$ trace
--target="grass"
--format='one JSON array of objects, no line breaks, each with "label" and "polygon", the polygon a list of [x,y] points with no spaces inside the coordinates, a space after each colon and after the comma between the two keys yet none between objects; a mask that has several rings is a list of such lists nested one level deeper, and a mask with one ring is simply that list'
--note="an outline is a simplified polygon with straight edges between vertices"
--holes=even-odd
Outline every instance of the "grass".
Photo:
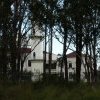
[{"label": "grass", "polygon": [[48,85],[41,82],[39,83],[23,83],[14,85],[10,83],[0,84],[0,100],[100,100],[100,87],[99,85],[93,86],[88,85],[86,84],[82,84],[78,85],[70,83],[69,85],[55,84],[48,84]]}]

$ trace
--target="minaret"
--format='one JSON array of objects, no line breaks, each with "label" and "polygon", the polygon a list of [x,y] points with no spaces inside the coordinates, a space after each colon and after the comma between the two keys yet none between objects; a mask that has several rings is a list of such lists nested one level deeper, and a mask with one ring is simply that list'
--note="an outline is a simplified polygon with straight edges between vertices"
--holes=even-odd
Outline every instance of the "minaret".
[{"label": "minaret", "polygon": [[30,36],[30,40],[29,43],[31,46],[31,51],[32,49],[31,55],[31,59],[43,59],[43,37],[41,29],[40,31],[38,27],[35,27],[35,31],[34,29],[35,35],[34,33]]},{"label": "minaret", "polygon": [[43,37],[41,29],[40,31],[38,27],[35,27],[34,33],[32,33],[29,37],[28,45],[31,49],[31,52],[27,57],[24,64],[24,70],[31,71],[33,73],[37,73],[37,71],[41,73],[43,73],[43,69],[42,65],[44,64],[42,64],[43,58]]}]

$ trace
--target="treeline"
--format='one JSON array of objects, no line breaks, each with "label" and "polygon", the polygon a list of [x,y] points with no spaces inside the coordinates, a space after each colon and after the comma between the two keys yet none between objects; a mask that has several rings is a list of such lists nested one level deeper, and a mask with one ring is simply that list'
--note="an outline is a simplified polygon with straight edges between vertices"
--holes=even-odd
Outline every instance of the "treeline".
[{"label": "treeline", "polygon": [[[7,74],[10,70],[12,80],[19,80],[20,76],[23,72],[23,66],[25,59],[27,56],[27,54],[23,54],[21,50],[22,47],[27,47],[27,41],[29,40],[27,36],[33,32],[34,32],[34,27],[37,26],[44,32],[45,40],[44,64],[44,77],[46,73],[46,64],[47,58],[46,60],[47,43],[49,43],[49,74],[51,74],[52,53],[53,37],[54,37],[60,42],[63,44],[63,56],[61,62],[61,70],[65,65],[65,78],[68,83],[68,70],[66,52],[67,54],[68,49],[71,49],[69,44],[74,44],[74,45],[76,49],[76,82],[80,82],[81,67],[82,57],[82,53],[84,49],[86,55],[85,58],[85,67],[88,78],[88,82],[93,81],[91,82],[96,82],[97,80],[97,57],[100,51],[99,50],[99,42],[100,34],[99,36],[100,24],[100,1],[98,0],[8,0],[1,0],[0,5],[0,76],[4,79],[8,77]],[[63,41],[59,41],[62,37]],[[49,39],[46,39],[48,35]],[[61,78],[62,76],[62,71],[61,73]],[[59,37],[56,35],[59,34]]]},{"label": "treeline", "polygon": [[[79,82],[80,82],[81,70],[82,56],[82,52],[84,51],[86,55],[85,56],[85,68],[88,82],[96,82],[97,80],[97,58],[100,52],[99,49],[99,40],[100,36],[99,32],[100,28],[100,4],[99,0],[73,0],[36,0],[35,2],[31,3],[30,9],[32,12],[33,18],[32,16],[32,21],[37,22],[38,25],[43,27],[44,28],[45,36],[45,43],[44,62],[44,77],[46,73],[46,68],[45,70],[46,64],[46,54],[47,48],[46,50],[47,45],[47,41],[49,41],[49,74],[51,74],[52,53],[52,40],[53,35],[59,42],[62,42],[63,46],[63,55],[61,63],[61,70],[65,65],[65,78],[68,83],[68,72],[67,59],[66,54],[68,49],[72,49],[70,48],[70,44],[74,44],[74,45],[76,49],[76,81]],[[47,40],[46,36],[49,36],[49,40]],[[60,34],[59,35],[59,37],[57,37],[56,33]],[[63,41],[60,41],[60,38],[63,38]],[[62,76],[62,69],[61,71],[61,78]]]},{"label": "treeline", "polygon": [[17,80],[19,80],[21,73],[22,75],[23,70],[23,66],[25,59],[27,55],[28,54],[22,53],[24,52],[22,48],[27,48],[28,43],[27,45],[29,39],[26,37],[30,34],[29,32],[32,28],[30,17],[29,4],[26,0],[1,0],[0,3],[0,78],[4,80],[9,78],[14,81]]}]

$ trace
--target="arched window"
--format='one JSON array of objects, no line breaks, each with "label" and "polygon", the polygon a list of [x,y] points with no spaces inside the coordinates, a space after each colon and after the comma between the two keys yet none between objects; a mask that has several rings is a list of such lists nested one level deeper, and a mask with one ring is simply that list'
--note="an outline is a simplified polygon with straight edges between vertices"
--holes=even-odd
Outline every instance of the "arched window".
[{"label": "arched window", "polygon": [[73,63],[69,62],[69,68],[72,68],[72,64]]},{"label": "arched window", "polygon": [[34,51],[33,53],[33,59],[37,58],[36,57],[36,53]]},{"label": "arched window", "polygon": [[28,60],[28,67],[31,67],[31,62],[32,61]]}]

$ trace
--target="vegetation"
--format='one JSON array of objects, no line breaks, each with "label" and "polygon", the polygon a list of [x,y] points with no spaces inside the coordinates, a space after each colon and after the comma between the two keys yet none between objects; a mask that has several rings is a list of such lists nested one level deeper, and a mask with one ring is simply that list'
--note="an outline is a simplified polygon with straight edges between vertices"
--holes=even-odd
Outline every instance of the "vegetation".
[{"label": "vegetation", "polygon": [[[63,47],[63,51],[61,64],[61,77],[62,75],[62,69],[64,65],[65,67],[65,75],[64,75],[67,82],[68,82],[68,72],[67,59],[66,54],[68,49],[69,49],[73,50],[70,48],[70,44],[74,44],[74,45],[76,49],[76,80],[79,84],[80,81],[81,69],[82,56],[82,52],[84,51],[86,55],[85,58],[85,64],[84,68],[86,69],[86,73],[88,77],[88,82],[96,82],[97,80],[97,57],[99,53],[100,53],[98,49],[99,47],[98,45],[100,42],[98,42],[98,41],[100,37],[99,31],[100,17],[100,12],[99,14],[100,8],[100,2],[97,0],[96,1],[92,0],[87,2],[88,1],[82,0],[73,0],[75,1],[69,0],[47,0],[48,1],[42,0],[36,0],[35,5],[32,1],[30,9],[33,15],[35,15],[39,17],[35,18],[32,15],[32,20],[42,27],[46,26],[45,27],[45,50],[44,54],[45,56],[46,54],[46,49],[47,43],[46,36],[51,37],[48,41],[49,41],[49,74],[51,74],[51,70],[52,54],[52,36],[56,34],[57,32],[59,35],[59,37],[54,36],[59,42],[60,38],[64,41],[60,41],[62,43]],[[46,63],[45,65],[46,59],[46,57],[44,56],[44,75],[45,73],[45,69]],[[33,9],[38,8],[39,14],[38,14],[36,13],[38,12]],[[37,7],[39,6],[40,8]],[[41,9],[42,7],[42,11]]]},{"label": "vegetation", "polygon": [[[5,80],[8,79],[8,74],[9,72],[12,80],[13,81],[19,81],[21,76],[23,72],[23,66],[24,62],[28,55],[29,54],[23,54],[22,49],[23,48],[27,48],[28,46],[28,40],[30,39],[29,34],[34,35],[35,35],[35,28],[37,25],[39,29],[44,33],[45,39],[44,63],[44,71],[43,75],[47,74],[46,73],[46,61],[47,43],[49,43],[49,67],[48,71],[51,76],[52,50],[53,41],[52,40],[54,36],[58,41],[62,43],[63,47],[63,52],[61,62],[61,77],[62,75],[62,69],[64,65],[65,67],[65,78],[67,83],[68,81],[68,72],[67,59],[66,54],[68,49],[69,49],[73,50],[70,48],[70,44],[74,44],[74,45],[76,49],[76,80],[78,84],[80,81],[81,64],[82,60],[82,54],[83,50],[86,54],[85,59],[85,64],[86,74],[88,77],[88,82],[96,82],[97,80],[97,58],[99,54],[100,56],[100,46],[99,48],[100,43],[99,38],[100,40],[100,33],[99,35],[100,29],[100,1],[98,0],[73,0],[21,0],[1,0],[0,5],[0,74],[1,78]],[[57,37],[57,34],[59,34],[59,37]],[[62,38],[62,41],[60,41],[60,38]],[[47,39],[48,36],[48,41]]]},{"label": "vegetation", "polygon": [[43,83],[23,83],[14,85],[8,82],[8,83],[4,84],[6,83],[0,83],[0,100],[100,100],[100,85],[94,86],[86,84],[81,84],[83,83],[76,85],[72,83],[65,85],[55,83],[57,84],[51,84],[49,83],[48,85]]},{"label": "vegetation", "polygon": [[[100,100],[100,85],[96,84],[97,80],[97,59],[100,55],[100,1],[98,0],[42,0],[1,0],[0,5],[0,81],[0,96],[0,100]],[[29,73],[23,73],[23,66],[24,62],[28,55],[29,54],[23,54],[23,48],[28,48],[28,43],[30,36],[35,35],[35,27],[38,27],[39,31],[40,29],[44,35],[45,43],[44,59],[43,70],[43,81],[34,83],[26,82],[20,76],[26,77],[22,74],[26,74],[27,77],[32,75]],[[63,46],[63,52],[62,56],[60,60],[60,67],[61,69],[60,74],[60,78],[57,77],[57,82],[53,82],[53,77],[51,74],[52,56],[52,52],[53,38],[56,38]],[[73,49],[69,47],[72,43],[76,49],[76,72],[75,81],[77,84],[73,82],[73,83],[68,82],[68,72],[67,59],[66,54],[69,48],[73,51]],[[83,50],[85,53],[85,69],[88,83],[81,83],[80,77],[81,72],[82,54]],[[47,60],[46,58],[47,46],[47,42],[49,45],[49,67],[48,71],[50,75],[46,76],[46,64]],[[62,75],[62,69],[65,65],[65,75]],[[64,81],[62,76],[66,76],[65,77]],[[47,80],[52,81],[47,83]]]}]

